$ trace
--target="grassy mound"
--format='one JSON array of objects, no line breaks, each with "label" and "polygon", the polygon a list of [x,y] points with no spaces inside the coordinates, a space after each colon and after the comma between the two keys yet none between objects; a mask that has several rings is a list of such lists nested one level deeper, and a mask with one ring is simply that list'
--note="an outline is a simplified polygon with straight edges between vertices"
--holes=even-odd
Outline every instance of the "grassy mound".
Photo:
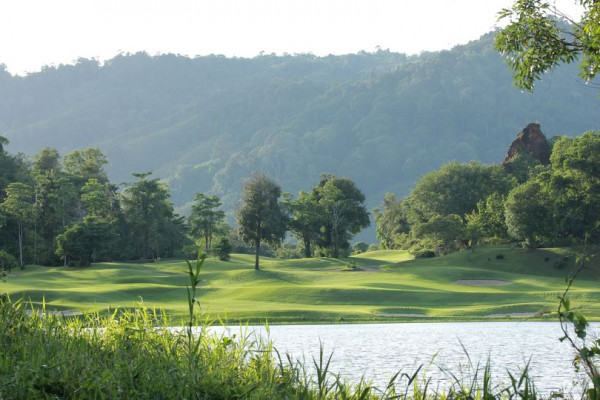
[{"label": "grassy mound", "polygon": [[[504,247],[490,246],[436,258],[415,260],[405,251],[375,251],[343,260],[321,258],[294,260],[262,259],[262,271],[253,270],[253,256],[235,254],[229,262],[207,259],[202,271],[199,289],[202,310],[207,316],[229,322],[246,321],[257,322],[264,321],[284,323],[352,321],[391,321],[416,319],[441,320],[468,320],[536,315],[540,318],[552,318],[557,306],[557,298],[564,288],[564,279],[574,264],[574,252],[568,249],[543,249],[532,251]],[[23,271],[14,271],[0,287],[14,299],[23,297],[37,303],[45,301],[46,307],[58,310],[92,311],[108,312],[118,307],[132,308],[141,298],[146,306],[164,309],[169,315],[184,316],[187,310],[185,288],[188,283],[185,262],[142,263],[104,263],[81,269],[31,266]],[[600,319],[600,277],[598,260],[592,256],[585,272],[578,279],[571,293],[572,302],[584,308],[584,313],[594,319]],[[479,284],[463,284],[459,281],[503,281],[503,285]]]}]

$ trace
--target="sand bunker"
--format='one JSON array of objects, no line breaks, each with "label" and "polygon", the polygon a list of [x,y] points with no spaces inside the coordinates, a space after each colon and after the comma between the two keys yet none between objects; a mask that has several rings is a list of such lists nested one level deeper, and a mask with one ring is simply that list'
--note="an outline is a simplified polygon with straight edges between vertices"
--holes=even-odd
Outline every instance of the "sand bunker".
[{"label": "sand bunker", "polygon": [[507,285],[511,283],[512,282],[497,280],[485,280],[477,279],[475,280],[460,280],[454,281],[455,284],[471,286],[496,286]]}]

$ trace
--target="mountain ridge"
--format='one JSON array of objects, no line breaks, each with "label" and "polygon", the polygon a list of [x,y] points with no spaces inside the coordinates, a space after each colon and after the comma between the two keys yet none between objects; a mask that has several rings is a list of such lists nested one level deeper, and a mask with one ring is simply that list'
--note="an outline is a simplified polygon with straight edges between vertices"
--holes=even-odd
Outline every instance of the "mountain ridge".
[{"label": "mountain ridge", "polygon": [[575,66],[563,66],[546,77],[533,94],[522,93],[511,85],[511,73],[493,48],[493,32],[475,41],[444,51],[412,56],[382,51],[341,56],[318,57],[310,55],[280,56],[268,55],[247,59],[213,56],[190,58],[175,55],[149,56],[143,53],[120,55],[102,65],[93,60],[80,59],[77,65],[44,68],[41,72],[21,77],[0,70],[0,134],[10,139],[9,151],[32,155],[45,146],[56,147],[63,156],[74,149],[98,147],[109,157],[108,174],[113,181],[131,181],[130,172],[154,170],[154,175],[168,181],[174,202],[183,213],[196,192],[218,194],[229,212],[236,207],[243,178],[261,170],[280,182],[284,190],[293,193],[311,188],[324,171],[353,179],[366,195],[369,208],[378,205],[387,191],[405,196],[419,177],[447,162],[476,160],[486,163],[501,162],[513,138],[530,122],[539,121],[543,132],[550,137],[556,134],[578,135],[584,131],[600,128],[598,91],[580,87]]}]

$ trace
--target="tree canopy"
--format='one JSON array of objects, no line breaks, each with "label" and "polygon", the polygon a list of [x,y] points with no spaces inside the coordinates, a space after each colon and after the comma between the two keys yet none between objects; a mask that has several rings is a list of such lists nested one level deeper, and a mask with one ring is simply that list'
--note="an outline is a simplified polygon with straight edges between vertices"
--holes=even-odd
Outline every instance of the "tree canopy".
[{"label": "tree canopy", "polygon": [[570,63],[580,60],[579,76],[589,83],[596,75],[600,66],[600,3],[592,0],[577,0],[584,10],[580,20],[573,19],[555,7],[555,3],[543,0],[516,0],[511,8],[503,9],[499,14],[500,21],[507,21],[508,25],[497,34],[494,46],[507,57],[507,61],[513,71],[514,81],[518,87],[531,91],[543,74],[563,63]]},{"label": "tree canopy", "polygon": [[548,245],[571,245],[575,243],[599,243],[600,237],[600,133],[589,131],[577,137],[561,137],[555,138],[548,166],[537,163],[523,163],[516,172],[520,179],[515,178],[515,164],[508,160],[501,164],[487,166],[472,162],[468,164],[450,163],[422,177],[408,196],[398,199],[392,194],[386,194],[381,210],[376,210],[377,232],[383,248],[407,248],[416,255],[442,254],[483,243],[505,243],[516,241],[530,248]]},{"label": "tree canopy", "polygon": [[242,203],[237,212],[237,219],[240,235],[244,241],[252,244],[255,249],[255,269],[260,270],[259,263],[260,246],[263,241],[269,244],[275,245],[279,245],[285,236],[287,229],[287,216],[280,203],[280,198],[282,193],[279,184],[263,174],[256,174],[245,182],[242,194]]},{"label": "tree canopy", "polygon": [[283,56],[265,55],[251,59],[211,56],[191,58],[172,55],[150,56],[146,54],[121,55],[100,65],[92,60],[81,60],[77,65],[52,67],[24,76],[4,75],[0,82],[0,133],[10,140],[7,150],[33,155],[43,146],[55,147],[66,161],[72,151],[99,147],[110,161],[103,167],[114,183],[129,182],[131,171],[152,171],[168,184],[175,208],[190,209],[196,191],[219,196],[223,211],[231,215],[240,197],[243,179],[252,171],[263,171],[278,181],[289,193],[310,190],[322,172],[351,177],[366,197],[365,205],[372,210],[387,191],[405,197],[421,176],[454,160],[460,163],[478,160],[486,164],[501,161],[514,133],[533,118],[543,121],[548,134],[575,135],[600,125],[596,90],[582,90],[573,77],[578,72],[575,64],[562,66],[553,71],[551,84],[544,85],[544,90],[525,94],[511,87],[511,74],[493,46],[494,32],[449,50],[410,56],[387,51],[323,57],[308,55]]}]

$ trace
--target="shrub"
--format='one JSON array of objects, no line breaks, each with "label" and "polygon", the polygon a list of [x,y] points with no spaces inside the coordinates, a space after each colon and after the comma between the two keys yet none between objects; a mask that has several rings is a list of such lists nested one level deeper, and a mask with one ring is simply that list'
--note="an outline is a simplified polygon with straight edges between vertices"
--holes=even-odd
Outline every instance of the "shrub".
[{"label": "shrub", "polygon": [[220,237],[213,245],[213,254],[218,257],[222,261],[230,261],[230,255],[232,251],[233,247],[229,238],[225,237]]},{"label": "shrub", "polygon": [[408,252],[417,258],[431,258],[437,256],[437,244],[435,241],[428,239],[423,239],[414,242],[410,248]]},{"label": "shrub", "polygon": [[368,251],[376,251],[380,249],[379,245],[377,244],[370,244],[367,250]]},{"label": "shrub", "polygon": [[14,267],[15,269],[18,265],[16,258],[5,251],[4,250],[0,250],[0,271],[6,271],[11,272]]},{"label": "shrub", "polygon": [[353,248],[353,252],[354,254],[358,254],[366,252],[368,250],[369,246],[366,242],[362,241],[355,243],[352,248]]},{"label": "shrub", "polygon": [[283,245],[278,247],[275,251],[276,257],[280,259],[297,259],[302,258],[302,253],[298,246],[291,243],[284,243]]}]

